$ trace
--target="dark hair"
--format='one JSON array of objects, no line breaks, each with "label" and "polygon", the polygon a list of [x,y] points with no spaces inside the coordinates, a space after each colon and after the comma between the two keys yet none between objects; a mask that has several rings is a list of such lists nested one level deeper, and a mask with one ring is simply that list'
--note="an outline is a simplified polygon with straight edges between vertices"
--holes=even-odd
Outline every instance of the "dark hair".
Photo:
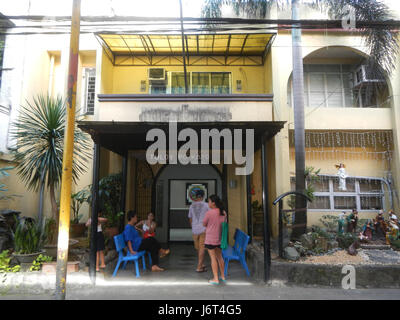
[{"label": "dark hair", "polygon": [[214,194],[214,195],[209,196],[209,198],[208,198],[211,202],[215,203],[216,207],[219,209],[220,213],[221,217],[222,216],[224,215],[223,211],[224,213],[224,206],[221,200],[218,196]]},{"label": "dark hair", "polygon": [[196,190],[195,193],[197,199],[200,198],[204,198],[205,192],[204,194],[204,190],[203,190],[199,189],[201,190]]},{"label": "dark hair", "polygon": [[128,221],[130,221],[133,217],[137,216],[137,214],[135,210],[130,210],[129,212],[128,210],[127,217]]}]

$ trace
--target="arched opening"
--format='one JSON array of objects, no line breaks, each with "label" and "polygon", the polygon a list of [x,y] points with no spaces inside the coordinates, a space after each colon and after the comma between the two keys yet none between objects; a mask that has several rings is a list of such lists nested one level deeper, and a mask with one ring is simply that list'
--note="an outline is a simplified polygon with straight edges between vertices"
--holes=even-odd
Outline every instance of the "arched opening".
[{"label": "arched opening", "polygon": [[157,222],[157,237],[160,242],[181,242],[192,241],[192,236],[191,229],[188,218],[188,212],[191,201],[190,196],[190,189],[197,185],[206,190],[206,196],[216,194],[222,197],[222,179],[221,174],[215,166],[209,165],[190,165],[170,164],[161,168],[154,179],[153,190],[153,208]]},{"label": "arched opening", "polygon": [[[381,108],[390,107],[390,95],[389,84],[382,70],[373,70],[367,65],[365,54],[352,48],[343,46],[329,46],[314,51],[308,55],[303,60],[304,84],[304,106],[312,108]],[[288,105],[293,106],[292,81],[292,76],[290,76],[288,83]]]}]

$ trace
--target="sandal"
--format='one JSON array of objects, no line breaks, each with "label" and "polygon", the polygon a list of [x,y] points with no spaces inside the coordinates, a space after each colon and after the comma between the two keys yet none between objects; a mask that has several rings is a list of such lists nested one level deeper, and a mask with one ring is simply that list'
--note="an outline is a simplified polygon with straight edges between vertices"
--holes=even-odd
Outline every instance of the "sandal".
[{"label": "sandal", "polygon": [[208,280],[208,283],[214,285],[219,285],[219,282],[216,282],[212,280]]},{"label": "sandal", "polygon": [[206,272],[207,270],[205,266],[200,269],[196,269],[196,272],[199,273]]}]

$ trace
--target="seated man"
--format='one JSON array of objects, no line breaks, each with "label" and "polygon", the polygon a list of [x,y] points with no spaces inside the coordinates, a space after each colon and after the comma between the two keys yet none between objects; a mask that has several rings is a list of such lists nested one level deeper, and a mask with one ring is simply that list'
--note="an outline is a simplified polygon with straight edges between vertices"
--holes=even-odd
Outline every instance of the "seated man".
[{"label": "seated man", "polygon": [[152,261],[152,267],[151,269],[153,272],[158,271],[165,271],[158,266],[159,260],[159,254],[161,258],[165,256],[170,253],[170,249],[162,249],[160,243],[153,237],[142,239],[135,227],[135,225],[137,222],[137,215],[135,211],[129,211],[127,215],[128,222],[123,233],[124,239],[127,244],[128,248],[128,254],[135,254],[140,251],[145,251],[150,252]]}]

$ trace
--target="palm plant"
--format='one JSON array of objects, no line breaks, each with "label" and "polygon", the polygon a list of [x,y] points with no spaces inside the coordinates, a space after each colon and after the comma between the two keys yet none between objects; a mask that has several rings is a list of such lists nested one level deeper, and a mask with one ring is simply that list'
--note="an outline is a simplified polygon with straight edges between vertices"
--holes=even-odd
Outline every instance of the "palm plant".
[{"label": "palm plant", "polygon": [[[348,15],[344,8],[352,7],[355,11],[355,21],[378,22],[383,22],[390,19],[389,8],[379,0],[297,0],[205,0],[202,12],[204,17],[211,18],[221,17],[222,11],[222,6],[227,5],[233,8],[236,15],[264,19],[274,4],[279,9],[284,9],[291,4],[292,20],[299,20],[299,2],[328,13],[332,17],[340,19]],[[295,145],[296,185],[296,191],[305,192],[305,160],[304,99],[303,66],[301,46],[301,29],[295,23],[292,28],[293,92],[293,106],[295,119],[294,123]],[[394,30],[387,24],[381,23],[379,27],[358,29],[370,51],[366,62],[375,74],[382,75],[382,69],[388,76],[395,67],[395,61],[398,50],[397,38]],[[302,234],[306,232],[307,216],[307,211],[297,211],[295,217],[295,223],[303,227],[293,229],[293,236],[298,238]],[[306,203],[302,197],[296,197],[296,209],[306,208]]]},{"label": "palm plant", "polygon": [[[55,192],[61,181],[62,173],[62,166],[64,139],[64,134],[66,123],[66,104],[63,98],[59,96],[55,98],[49,96],[40,95],[33,97],[33,103],[27,102],[27,106],[22,106],[20,110],[20,115],[17,121],[12,124],[11,131],[12,137],[17,140],[17,146],[14,155],[14,159],[17,164],[17,172],[20,177],[27,185],[30,190],[36,191],[40,190],[39,224],[42,220],[43,196],[44,187],[47,186],[50,196],[53,217],[56,221],[58,226],[59,217],[58,206],[56,200]],[[76,129],[74,136],[75,142],[73,167],[72,169],[73,181],[76,182],[77,177],[87,169],[86,164],[91,156],[88,152],[89,148],[88,136],[79,129]]]}]

